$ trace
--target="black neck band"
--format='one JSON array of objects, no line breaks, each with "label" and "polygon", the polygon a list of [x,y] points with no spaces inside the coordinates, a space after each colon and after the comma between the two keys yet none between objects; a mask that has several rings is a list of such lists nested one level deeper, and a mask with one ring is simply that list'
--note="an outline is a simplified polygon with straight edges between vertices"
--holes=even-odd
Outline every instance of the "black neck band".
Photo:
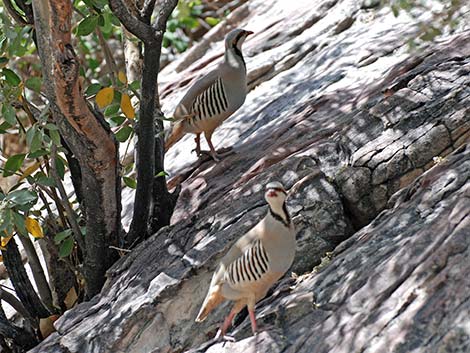
[{"label": "black neck band", "polygon": [[289,214],[286,207],[286,206],[285,202],[282,207],[283,213],[284,211],[285,218],[278,214],[273,211],[271,207],[269,207],[269,211],[273,218],[279,221],[285,225],[287,227],[289,227],[291,223],[290,215]]}]

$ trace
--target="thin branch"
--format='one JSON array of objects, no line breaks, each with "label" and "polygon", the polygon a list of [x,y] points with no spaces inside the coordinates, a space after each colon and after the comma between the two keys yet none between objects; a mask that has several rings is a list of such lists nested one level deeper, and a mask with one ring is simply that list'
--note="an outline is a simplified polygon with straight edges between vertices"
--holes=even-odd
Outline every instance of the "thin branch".
[{"label": "thin branch", "polygon": [[66,210],[66,215],[72,229],[72,233],[83,254],[87,253],[84,240],[79,226],[77,221],[75,217],[75,213],[72,208],[68,200],[67,194],[65,189],[59,176],[57,170],[56,162],[57,152],[57,148],[55,144],[52,144],[51,151],[51,171],[52,175],[56,182],[59,193],[61,196],[63,204]]},{"label": "thin branch", "polygon": [[142,8],[140,12],[143,20],[146,22],[144,23],[150,23],[151,16],[155,8],[155,6],[156,0],[145,0],[145,1]]},{"label": "thin branch", "polygon": [[12,294],[0,287],[0,299],[5,301],[10,305],[21,315],[25,318],[30,318],[29,314],[21,302]]},{"label": "thin branch", "polygon": [[99,27],[97,27],[96,30],[100,44],[103,49],[106,62],[106,63],[109,68],[109,72],[110,70],[112,84],[115,86],[116,84],[116,74],[118,71],[117,67],[110,49]]},{"label": "thin branch", "polygon": [[130,32],[140,39],[145,42],[150,41],[153,37],[153,31],[151,27],[138,19],[129,12],[127,7],[122,0],[110,0],[109,3],[111,9],[114,14],[126,28]]},{"label": "thin branch", "polygon": [[178,0],[164,0],[160,7],[159,13],[154,25],[153,26],[154,29],[159,32],[157,35],[163,36],[164,31],[165,32],[168,19],[176,6],[178,2]]},{"label": "thin branch", "polygon": [[20,240],[24,248],[29,261],[29,265],[31,269],[34,279],[36,283],[39,295],[44,305],[52,312],[54,311],[52,295],[51,290],[48,283],[35,248],[28,234],[25,236],[20,236]]}]

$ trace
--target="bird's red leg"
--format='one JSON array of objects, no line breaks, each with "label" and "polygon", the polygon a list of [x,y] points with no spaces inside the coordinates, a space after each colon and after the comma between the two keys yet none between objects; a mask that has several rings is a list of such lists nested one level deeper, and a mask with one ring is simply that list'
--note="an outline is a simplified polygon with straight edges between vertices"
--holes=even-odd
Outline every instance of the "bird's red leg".
[{"label": "bird's red leg", "polygon": [[201,155],[200,140],[200,133],[198,133],[195,138],[196,146],[195,151],[197,156],[199,157]]},{"label": "bird's red leg", "polygon": [[214,160],[214,161],[218,162],[220,159],[218,156],[216,151],[215,150],[211,140],[212,133],[205,133],[205,137],[210,149],[210,154]]},{"label": "bird's red leg", "polygon": [[253,335],[256,335],[257,331],[257,326],[256,321],[255,314],[254,310],[248,309],[250,318],[251,324]]},{"label": "bird's red leg", "polygon": [[237,313],[239,311],[235,311],[233,308],[230,313],[226,318],[221,328],[221,336],[223,337],[225,336],[228,329],[231,325],[234,317]]}]

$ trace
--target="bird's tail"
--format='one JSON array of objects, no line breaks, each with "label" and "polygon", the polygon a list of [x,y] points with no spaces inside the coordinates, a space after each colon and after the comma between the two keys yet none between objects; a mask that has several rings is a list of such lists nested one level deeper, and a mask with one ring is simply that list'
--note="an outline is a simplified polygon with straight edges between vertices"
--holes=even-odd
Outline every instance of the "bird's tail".
[{"label": "bird's tail", "polygon": [[184,135],[183,125],[182,122],[176,122],[172,127],[172,129],[168,137],[166,138],[165,143],[165,151],[167,151],[177,142],[181,139]]},{"label": "bird's tail", "polygon": [[221,294],[221,289],[220,285],[218,285],[208,293],[201,308],[197,317],[195,320],[196,322],[200,322],[204,321],[210,312],[224,301],[224,297]]}]

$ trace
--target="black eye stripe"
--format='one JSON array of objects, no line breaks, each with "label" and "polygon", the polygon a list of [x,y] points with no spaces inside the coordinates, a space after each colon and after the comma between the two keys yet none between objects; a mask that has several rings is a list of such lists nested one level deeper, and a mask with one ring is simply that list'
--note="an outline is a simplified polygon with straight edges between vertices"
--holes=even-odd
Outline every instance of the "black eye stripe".
[{"label": "black eye stripe", "polygon": [[244,34],[244,32],[240,32],[240,34],[239,32],[235,38],[234,43],[235,46]]}]

